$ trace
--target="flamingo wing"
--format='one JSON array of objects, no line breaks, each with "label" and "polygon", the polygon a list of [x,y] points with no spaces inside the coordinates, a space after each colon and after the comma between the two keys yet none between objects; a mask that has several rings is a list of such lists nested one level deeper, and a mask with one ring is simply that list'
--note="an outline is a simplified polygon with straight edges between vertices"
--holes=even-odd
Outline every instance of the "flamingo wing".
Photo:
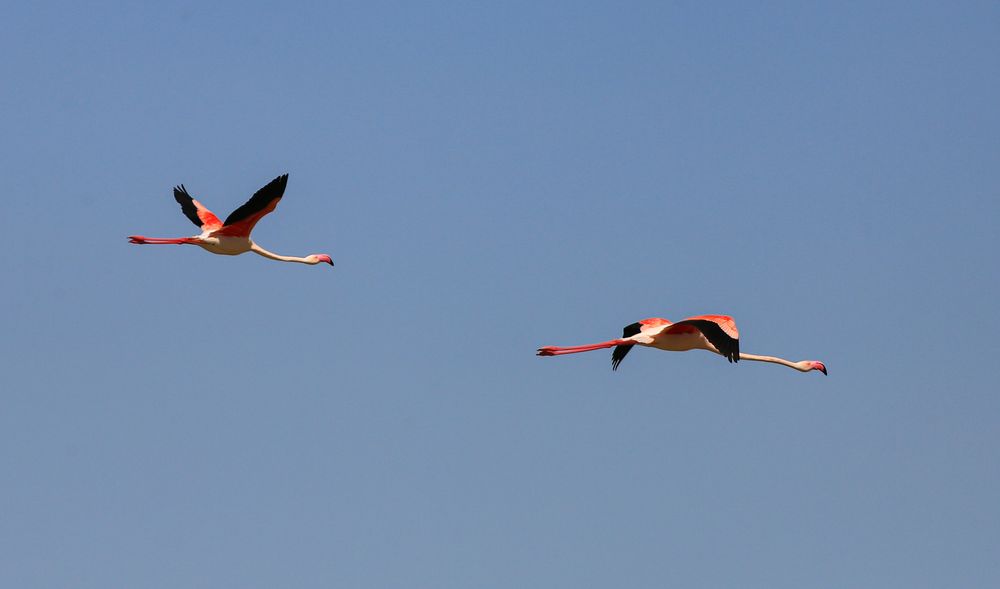
[{"label": "flamingo wing", "polygon": [[730,363],[739,361],[739,334],[734,321],[731,317],[723,315],[704,315],[688,318],[674,323],[664,329],[660,333],[682,333],[687,332],[693,328],[701,332],[710,343],[718,350],[720,354],[728,359]]},{"label": "flamingo wing", "polygon": [[282,197],[287,184],[288,175],[284,174],[276,178],[260,189],[245,203],[231,213],[226,219],[222,228],[215,234],[235,236],[249,236],[255,225],[261,218],[273,211]]},{"label": "flamingo wing", "polygon": [[[622,361],[634,345],[635,344],[622,344],[617,346],[613,349],[612,356],[612,367],[615,372]],[[623,330],[622,338],[628,338],[640,333],[642,328],[642,323],[638,322],[626,326]]]},{"label": "flamingo wing", "polygon": [[204,231],[210,231],[221,228],[223,224],[213,213],[190,195],[182,183],[182,185],[174,187],[173,191],[175,200],[180,204],[183,213],[196,225]]}]

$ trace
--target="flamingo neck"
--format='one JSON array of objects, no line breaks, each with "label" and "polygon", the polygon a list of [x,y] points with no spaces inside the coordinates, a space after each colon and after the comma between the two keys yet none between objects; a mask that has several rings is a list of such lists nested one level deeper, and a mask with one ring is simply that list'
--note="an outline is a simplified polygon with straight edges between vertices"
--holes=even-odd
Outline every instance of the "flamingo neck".
[{"label": "flamingo neck", "polygon": [[294,262],[312,265],[318,263],[318,260],[312,259],[305,257],[285,256],[268,251],[254,243],[251,243],[251,251],[266,258],[279,261],[288,262]]},{"label": "flamingo neck", "polygon": [[802,372],[807,372],[811,369],[800,362],[793,362],[777,357],[750,354],[741,352],[739,356],[741,360],[747,360],[773,363],[778,364],[792,368]]}]

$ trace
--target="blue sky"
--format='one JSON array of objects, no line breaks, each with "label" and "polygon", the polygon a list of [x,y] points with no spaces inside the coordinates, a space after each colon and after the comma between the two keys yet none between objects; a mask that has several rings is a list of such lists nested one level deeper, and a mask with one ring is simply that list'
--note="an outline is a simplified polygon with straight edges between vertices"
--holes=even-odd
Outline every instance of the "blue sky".
[{"label": "blue sky", "polygon": [[[1000,8],[989,2],[705,3],[236,3],[16,4],[0,20],[0,144],[7,194],[0,230],[4,269],[0,441],[0,585],[15,587],[720,587],[995,587],[1000,581],[1000,400],[996,388],[1000,150]],[[735,316],[746,352],[826,361],[830,377],[753,363],[730,365],[716,355],[635,350],[614,374],[606,351],[547,359],[533,356],[536,346],[601,342],[643,317],[681,318],[705,312]],[[192,247],[130,247],[125,235],[193,235],[169,190],[180,183],[222,217],[283,171],[291,174],[285,199],[254,231],[260,245],[283,254],[331,253],[335,269],[211,255]]]}]

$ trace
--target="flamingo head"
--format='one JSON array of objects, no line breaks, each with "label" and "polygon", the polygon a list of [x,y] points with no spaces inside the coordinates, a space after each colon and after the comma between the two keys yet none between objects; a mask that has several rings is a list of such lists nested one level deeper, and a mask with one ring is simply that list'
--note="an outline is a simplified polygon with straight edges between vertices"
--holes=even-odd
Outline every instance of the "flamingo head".
[{"label": "flamingo head", "polygon": [[827,369],[824,363],[819,361],[808,361],[805,363],[809,366],[809,370],[817,370],[821,372],[825,375],[827,375]]},{"label": "flamingo head", "polygon": [[326,263],[334,267],[334,264],[330,256],[326,254],[315,254],[308,256],[312,264]]}]

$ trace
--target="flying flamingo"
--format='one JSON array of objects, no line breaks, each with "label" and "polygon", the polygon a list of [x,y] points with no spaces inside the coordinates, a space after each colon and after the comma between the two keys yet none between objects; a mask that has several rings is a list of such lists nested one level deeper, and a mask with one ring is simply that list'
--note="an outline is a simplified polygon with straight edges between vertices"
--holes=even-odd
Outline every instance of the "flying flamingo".
[{"label": "flying flamingo", "polygon": [[806,360],[795,362],[776,357],[748,354],[739,352],[739,334],[734,321],[731,317],[722,315],[700,315],[674,323],[660,318],[649,318],[624,327],[622,338],[589,345],[566,347],[547,346],[537,349],[537,356],[554,356],[614,347],[612,354],[612,369],[616,370],[629,351],[636,344],[668,351],[686,351],[694,349],[704,349],[721,355],[733,363],[742,359],[780,364],[803,372],[817,370],[827,375],[826,365],[818,361]]},{"label": "flying flamingo", "polygon": [[183,185],[174,188],[174,198],[180,205],[183,213],[203,231],[199,236],[176,238],[149,238],[142,236],[128,236],[129,242],[133,244],[189,244],[196,245],[212,253],[226,255],[237,255],[250,251],[270,259],[286,262],[295,262],[312,265],[324,262],[333,266],[332,258],[326,254],[312,254],[304,257],[284,256],[265,250],[251,240],[250,235],[256,223],[263,217],[274,210],[284,193],[289,175],[285,174],[276,178],[260,189],[244,204],[232,212],[223,222],[189,194]]}]

